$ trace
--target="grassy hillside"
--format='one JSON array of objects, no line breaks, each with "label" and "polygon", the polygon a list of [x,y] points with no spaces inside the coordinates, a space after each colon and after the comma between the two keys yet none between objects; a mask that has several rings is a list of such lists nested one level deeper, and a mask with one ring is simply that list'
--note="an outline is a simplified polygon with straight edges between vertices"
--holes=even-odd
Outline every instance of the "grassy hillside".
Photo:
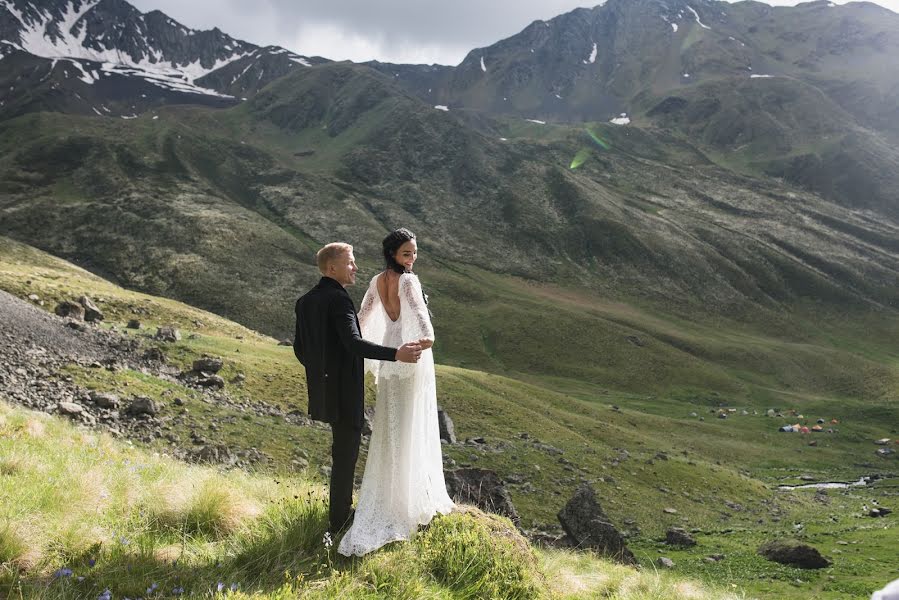
[{"label": "grassy hillside", "polygon": [[[895,433],[889,424],[899,422],[895,401],[867,399],[866,388],[895,399],[897,357],[853,339],[842,344],[836,335],[828,347],[832,357],[814,358],[825,349],[812,343],[783,346],[782,376],[797,383],[809,367],[834,377],[831,387],[846,386],[846,393],[817,394],[784,386],[774,373],[766,377],[745,370],[745,363],[779,346],[774,340],[756,338],[757,352],[740,331],[692,332],[698,349],[718,338],[714,350],[742,347],[729,366],[715,367],[720,383],[694,387],[676,383],[692,376],[703,379],[700,359],[686,351],[670,358],[675,368],[642,373],[642,377],[668,383],[664,393],[628,392],[615,387],[614,365],[607,368],[609,383],[530,374],[523,365],[514,378],[454,367],[438,366],[438,399],[455,421],[460,440],[482,436],[487,443],[444,446],[445,454],[458,464],[491,468],[514,481],[509,490],[527,528],[555,523],[555,515],[581,481],[592,482],[605,509],[631,536],[631,546],[647,566],[662,552],[678,561],[678,570],[713,583],[732,579],[752,594],[806,594],[810,597],[842,598],[871,589],[886,578],[894,521],[865,518],[858,507],[877,498],[886,506],[896,493],[895,460],[876,458],[872,441]],[[201,353],[225,357],[225,380],[244,373],[244,383],[227,385],[230,402],[218,402],[176,383],[137,371],[108,371],[71,366],[60,373],[91,389],[152,396],[162,407],[161,416],[173,438],[145,439],[148,449],[166,453],[174,446],[190,446],[193,431],[234,449],[256,447],[271,459],[264,468],[281,477],[296,470],[298,456],[309,457],[308,479],[322,481],[316,467],[327,463],[328,430],[290,425],[285,419],[244,412],[239,403],[262,402],[283,409],[305,409],[303,375],[290,349],[216,316],[173,301],[127,291],[53,257],[9,241],[2,242],[0,287],[21,297],[35,292],[51,309],[57,300],[87,293],[100,300],[110,326],[137,316],[151,333],[155,324],[177,324],[186,332],[182,342],[162,346],[137,333],[145,347],[160,346],[170,362],[185,368]],[[769,537],[798,534],[834,557],[836,565],[824,573],[809,573],[770,564],[755,554],[755,548]],[[874,474],[888,474],[868,488],[832,491],[824,513],[811,491],[775,492],[774,485],[799,482],[798,476],[847,481]],[[652,319],[635,308],[600,304],[595,310],[658,332],[686,338],[690,330]],[[816,418],[839,419],[838,434],[816,434],[817,447],[809,447],[807,436],[776,433],[779,425],[798,420],[812,424]],[[695,529],[701,545],[691,550],[673,551],[657,541],[672,524]],[[796,410],[805,417],[769,418],[767,409]],[[438,345],[457,327],[437,321]],[[729,560],[713,564],[702,559],[710,553],[725,553]],[[855,356],[857,373],[834,366]],[[721,407],[736,409],[725,419],[716,418]],[[846,554],[842,541],[861,551]],[[728,380],[742,386],[728,392]]]},{"label": "grassy hillside", "polygon": [[0,401],[0,491],[4,500],[0,514],[0,590],[6,598],[59,599],[98,597],[108,589],[112,597],[185,598],[384,598],[567,598],[572,600],[596,596],[625,599],[664,598],[736,599],[737,595],[680,577],[635,570],[571,552],[534,550],[517,534],[509,521],[468,509],[437,519],[409,543],[400,543],[362,559],[345,560],[327,542],[327,489],[300,476],[274,478],[234,471],[223,473],[210,468],[188,466],[113,440],[106,435],[77,430],[56,418],[15,408]]}]

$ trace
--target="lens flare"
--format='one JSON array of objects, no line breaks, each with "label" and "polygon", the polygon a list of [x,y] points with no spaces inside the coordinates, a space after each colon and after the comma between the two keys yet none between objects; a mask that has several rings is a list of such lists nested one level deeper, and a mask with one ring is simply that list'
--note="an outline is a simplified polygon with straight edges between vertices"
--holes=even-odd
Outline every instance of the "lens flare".
[{"label": "lens flare", "polygon": [[609,144],[602,139],[594,132],[588,128],[584,128],[586,132],[592,140],[604,150],[609,150],[610,148]]},{"label": "lens flare", "polygon": [[570,165],[570,169],[574,170],[581,166],[590,156],[590,149],[584,148],[577,152]]}]

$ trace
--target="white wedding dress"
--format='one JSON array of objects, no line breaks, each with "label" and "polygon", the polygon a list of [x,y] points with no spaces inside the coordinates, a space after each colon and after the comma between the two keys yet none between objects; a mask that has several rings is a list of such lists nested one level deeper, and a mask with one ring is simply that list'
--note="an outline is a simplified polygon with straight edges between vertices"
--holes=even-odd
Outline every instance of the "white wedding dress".
[{"label": "white wedding dress", "polygon": [[[446,491],[437,416],[435,374],[432,350],[422,351],[419,362],[413,364],[365,359],[365,370],[374,373],[377,386],[376,404],[366,465],[353,523],[339,544],[338,552],[346,556],[367,554],[392,541],[409,539],[419,526],[427,524],[437,513],[448,514],[455,506]],[[404,273],[399,279],[400,315],[395,323],[388,317],[377,290],[377,275],[371,282],[363,300],[359,315],[363,337],[368,341],[392,347],[424,338],[435,338],[419,281],[414,274]]]}]

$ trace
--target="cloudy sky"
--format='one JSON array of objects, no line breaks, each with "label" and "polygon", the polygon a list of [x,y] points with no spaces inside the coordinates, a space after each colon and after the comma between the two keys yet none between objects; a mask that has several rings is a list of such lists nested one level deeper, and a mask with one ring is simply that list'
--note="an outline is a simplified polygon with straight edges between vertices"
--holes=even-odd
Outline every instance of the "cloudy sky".
[{"label": "cloudy sky", "polygon": [[[385,62],[459,64],[470,49],[486,46],[516,33],[536,19],[548,19],[578,7],[596,5],[599,1],[554,0],[203,0],[129,0],[143,12],[158,9],[185,25],[195,29],[210,29],[216,26],[233,37],[260,45],[278,45],[304,55],[317,55],[336,60],[365,61],[375,59]],[[899,0],[876,0],[880,4],[899,14]],[[769,0],[774,5],[795,5],[797,0]],[[841,5],[847,0],[835,0]]]}]

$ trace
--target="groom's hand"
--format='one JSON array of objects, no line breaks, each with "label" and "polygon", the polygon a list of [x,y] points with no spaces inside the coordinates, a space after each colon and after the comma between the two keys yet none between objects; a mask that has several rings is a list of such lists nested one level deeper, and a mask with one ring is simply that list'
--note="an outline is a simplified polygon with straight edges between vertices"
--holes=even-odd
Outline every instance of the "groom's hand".
[{"label": "groom's hand", "polygon": [[397,349],[396,356],[397,361],[408,363],[414,363],[418,362],[422,350],[421,345],[417,342],[410,342]]}]

